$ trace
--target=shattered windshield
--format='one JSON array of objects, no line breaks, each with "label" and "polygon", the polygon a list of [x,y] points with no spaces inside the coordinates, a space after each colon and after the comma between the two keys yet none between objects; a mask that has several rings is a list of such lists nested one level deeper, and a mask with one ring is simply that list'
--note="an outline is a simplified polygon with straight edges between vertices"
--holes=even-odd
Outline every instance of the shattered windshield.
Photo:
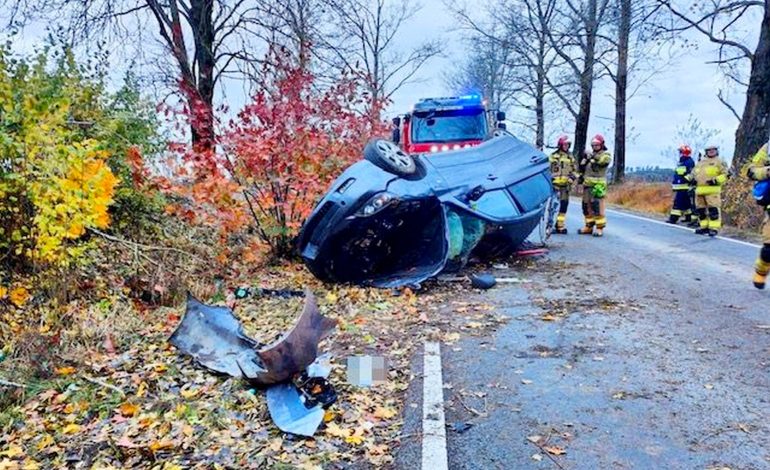
[{"label": "shattered windshield", "polygon": [[415,113],[412,118],[412,140],[416,143],[461,141],[470,140],[481,140],[487,135],[487,124],[484,110],[478,108],[470,110],[435,111]]}]

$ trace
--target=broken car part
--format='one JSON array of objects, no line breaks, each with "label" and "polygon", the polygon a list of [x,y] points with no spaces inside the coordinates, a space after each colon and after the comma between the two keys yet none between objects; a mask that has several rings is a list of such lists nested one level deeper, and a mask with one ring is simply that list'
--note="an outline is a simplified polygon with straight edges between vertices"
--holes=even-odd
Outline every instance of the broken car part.
[{"label": "broken car part", "polygon": [[[510,255],[540,223],[553,194],[547,157],[537,149],[504,131],[475,147],[427,155],[404,155],[414,162],[415,172],[396,170],[396,166],[411,170],[411,165],[394,151],[378,160],[372,157],[353,164],[337,179],[306,221],[298,238],[298,247],[303,260],[316,277],[325,281],[354,283],[385,288],[417,284],[442,272],[460,269],[471,254],[486,257]],[[366,148],[385,150],[376,141]]]},{"label": "broken car part", "polygon": [[285,299],[295,297],[300,297],[304,295],[304,291],[285,289],[273,289],[263,288],[241,287],[237,287],[233,292],[236,299],[243,299],[250,296],[267,297],[276,297]]},{"label": "broken car part", "polygon": [[471,285],[474,288],[487,290],[493,287],[497,284],[496,278],[492,275],[488,273],[479,273],[470,275]]},{"label": "broken car part", "polygon": [[200,365],[215,372],[246,379],[256,385],[269,385],[287,381],[310,365],[316,359],[319,342],[336,326],[336,321],[324,317],[318,310],[315,298],[310,291],[305,291],[306,299],[302,313],[291,330],[270,345],[264,346],[244,334],[242,327],[230,308],[206,305],[189,295],[185,316],[170,338],[170,342],[181,352],[194,358]]},{"label": "broken car part", "polygon": [[[336,321],[327,318],[319,313],[314,295],[306,289],[306,301],[302,313],[290,331],[268,346],[264,346],[244,334],[242,327],[230,308],[206,305],[189,295],[184,318],[170,338],[170,342],[184,354],[191,356],[202,366],[215,372],[245,379],[257,386],[267,386],[267,401],[270,414],[277,427],[285,432],[311,437],[322,422],[325,409],[338,399],[335,390],[326,379],[330,372],[330,367],[317,357],[319,342],[336,326]],[[293,291],[275,291],[279,296]],[[245,297],[250,293],[243,288]]]},{"label": "broken car part", "polygon": [[337,398],[336,392],[327,379],[331,369],[323,365],[320,358],[307,368],[307,371],[290,383],[277,384],[268,388],[266,394],[268,409],[272,419],[278,428],[285,432],[309,437],[313,435],[323,421],[324,410],[333,404]]}]

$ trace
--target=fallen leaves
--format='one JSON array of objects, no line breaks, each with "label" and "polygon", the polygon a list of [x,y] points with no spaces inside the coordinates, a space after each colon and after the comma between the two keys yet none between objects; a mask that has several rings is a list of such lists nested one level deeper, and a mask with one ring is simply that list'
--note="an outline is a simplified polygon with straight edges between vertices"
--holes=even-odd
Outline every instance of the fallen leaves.
[{"label": "fallen leaves", "polygon": [[16,287],[10,291],[9,298],[12,304],[13,304],[17,307],[22,308],[26,304],[30,297],[29,291],[24,287]]},{"label": "fallen leaves", "polygon": [[200,390],[188,388],[189,389],[183,389],[180,391],[180,395],[184,398],[186,399],[190,399],[194,398],[199,395]]},{"label": "fallen leaves", "polygon": [[397,415],[397,411],[393,408],[383,407],[377,406],[373,414],[374,417],[380,419],[386,419],[384,420],[390,419]]},{"label": "fallen leaves", "polygon": [[56,375],[63,376],[68,376],[74,374],[76,371],[75,367],[67,366],[65,367],[55,368],[54,371]]},{"label": "fallen leaves", "polygon": [[[144,468],[151,453],[169,462],[167,469],[178,456],[190,459],[188,468],[219,461],[223,468],[236,468],[257,451],[262,467],[319,468],[331,461],[345,464],[362,461],[375,468],[393,464],[391,452],[401,430],[402,397],[413,376],[407,372],[414,351],[428,335],[459,342],[463,335],[479,333],[504,322],[491,305],[464,301],[456,313],[442,292],[425,294],[404,290],[397,296],[382,290],[334,286],[330,291],[314,282],[304,270],[293,271],[282,268],[275,273],[279,287],[311,285],[321,300],[320,308],[346,325],[321,347],[332,352],[336,358],[344,358],[355,352],[373,350],[386,357],[390,372],[384,385],[367,390],[345,386],[343,360],[333,363],[331,380],[338,387],[339,401],[324,414],[324,424],[313,440],[277,439],[261,392],[250,393],[243,382],[217,377],[202,370],[167,345],[167,338],[178,320],[179,308],[144,309],[141,313],[129,309],[116,298],[100,305],[72,304],[68,318],[104,319],[108,308],[124,317],[137,316],[127,337],[108,323],[91,334],[91,349],[72,356],[62,355],[49,383],[45,384],[18,409],[17,433],[5,443],[32,452],[44,468],[66,468],[65,456],[74,455],[86,442],[93,443],[99,468]],[[290,328],[302,304],[294,299],[252,298],[239,301],[235,309],[250,336],[268,341]],[[13,449],[12,456],[0,455],[15,468],[21,468],[28,458]],[[79,340],[72,332],[65,331],[66,341]],[[474,394],[467,399],[484,401]]]},{"label": "fallen leaves", "polygon": [[70,423],[62,428],[61,432],[64,434],[74,434],[78,433],[81,429],[80,425],[74,423]]},{"label": "fallen leaves", "polygon": [[25,453],[22,447],[17,445],[11,445],[5,451],[0,452],[0,456],[3,456],[11,458],[15,458],[24,455]]},{"label": "fallen leaves", "polygon": [[562,455],[566,454],[566,450],[560,447],[556,446],[548,446],[542,448],[550,454],[559,456]]},{"label": "fallen leaves", "polygon": [[175,445],[172,441],[166,440],[156,441],[151,443],[149,447],[150,450],[155,453],[164,450],[174,449]]},{"label": "fallen leaves", "polygon": [[122,416],[127,417],[132,417],[136,416],[139,412],[139,406],[130,402],[126,402],[119,406],[119,411]]}]

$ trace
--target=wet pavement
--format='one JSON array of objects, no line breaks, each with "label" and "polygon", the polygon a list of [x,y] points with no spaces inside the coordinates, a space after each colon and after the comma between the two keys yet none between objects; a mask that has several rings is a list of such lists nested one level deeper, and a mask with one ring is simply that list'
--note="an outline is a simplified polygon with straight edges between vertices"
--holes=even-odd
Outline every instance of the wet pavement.
[{"label": "wet pavement", "polygon": [[[495,274],[529,279],[531,283],[502,285],[485,292],[469,292],[468,299],[485,299],[510,320],[490,336],[466,338],[454,344],[442,346],[449,469],[569,468],[573,469],[706,468],[759,469],[770,467],[770,294],[751,287],[751,266],[758,248],[725,240],[713,239],[612,211],[605,237],[600,239],[574,234],[581,223],[575,206],[568,221],[571,234],[553,240],[550,254],[534,262],[518,263]],[[397,461],[400,468],[419,468],[419,450],[408,442]],[[419,395],[412,392],[406,408],[407,433],[419,431],[411,413],[419,413]]]}]

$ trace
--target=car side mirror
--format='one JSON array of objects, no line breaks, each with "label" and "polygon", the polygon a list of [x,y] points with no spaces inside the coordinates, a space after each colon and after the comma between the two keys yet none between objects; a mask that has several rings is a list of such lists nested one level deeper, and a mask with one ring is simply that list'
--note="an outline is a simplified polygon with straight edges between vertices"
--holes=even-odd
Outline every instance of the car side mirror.
[{"label": "car side mirror", "polygon": [[394,117],[392,120],[392,122],[395,127],[399,127],[401,124],[401,118],[399,117]]},{"label": "car side mirror", "polygon": [[392,130],[392,137],[391,139],[393,143],[398,144],[400,143],[400,129],[401,128],[397,127]]},{"label": "car side mirror", "polygon": [[502,121],[506,120],[506,113],[501,111],[498,111],[496,114],[496,120],[498,121]]}]

